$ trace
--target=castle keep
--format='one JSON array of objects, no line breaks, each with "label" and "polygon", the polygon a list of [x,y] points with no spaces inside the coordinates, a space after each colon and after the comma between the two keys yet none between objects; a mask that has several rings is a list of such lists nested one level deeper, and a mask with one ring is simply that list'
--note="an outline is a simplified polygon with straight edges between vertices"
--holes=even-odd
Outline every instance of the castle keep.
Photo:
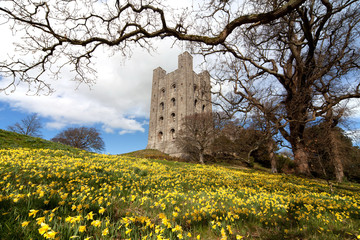
[{"label": "castle keep", "polygon": [[166,75],[166,71],[159,67],[153,70],[153,76],[151,102],[149,128],[149,132],[147,149],[156,149],[174,156],[179,156],[182,154],[175,145],[176,134],[180,130],[183,123],[183,118],[188,115],[191,115],[195,113],[210,112],[212,111],[210,87],[210,77],[207,71],[197,74],[193,71],[193,61],[192,56],[187,52],[178,56],[178,69]]}]

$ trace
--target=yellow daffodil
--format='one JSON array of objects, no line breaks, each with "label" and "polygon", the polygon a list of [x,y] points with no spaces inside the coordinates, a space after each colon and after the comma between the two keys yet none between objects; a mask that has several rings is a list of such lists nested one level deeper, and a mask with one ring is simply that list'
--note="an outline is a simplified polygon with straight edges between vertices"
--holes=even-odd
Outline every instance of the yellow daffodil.
[{"label": "yellow daffodil", "polygon": [[45,217],[40,217],[36,219],[38,225],[40,225],[45,221]]},{"label": "yellow daffodil", "polygon": [[43,223],[41,224],[41,228],[38,230],[41,235],[43,235],[48,231],[52,229],[47,225],[48,224]]},{"label": "yellow daffodil", "polygon": [[56,232],[52,230],[44,234],[44,237],[47,239],[55,239],[55,237],[58,232]]},{"label": "yellow daffodil", "polygon": [[94,215],[92,211],[90,212],[86,215],[86,219],[89,220],[93,220],[93,217]]},{"label": "yellow daffodil", "polygon": [[105,236],[109,234],[109,232],[108,228],[105,228],[102,232],[102,236]]},{"label": "yellow daffodil", "polygon": [[21,225],[23,226],[21,227],[25,227],[31,222],[29,221],[25,221],[24,222],[23,221]]},{"label": "yellow daffodil", "polygon": [[86,225],[81,225],[83,226],[79,226],[79,232],[85,232],[86,230]]},{"label": "yellow daffodil", "polygon": [[127,235],[131,233],[132,229],[127,229],[125,233]]},{"label": "yellow daffodil", "polygon": [[97,220],[93,221],[91,223],[92,226],[99,227],[101,225],[101,221]]},{"label": "yellow daffodil", "polygon": [[101,207],[99,210],[99,214],[103,214],[105,212],[105,208]]},{"label": "yellow daffodil", "polygon": [[33,216],[33,218],[35,218],[37,213],[40,211],[38,210],[31,209],[28,215],[29,215],[29,217]]}]

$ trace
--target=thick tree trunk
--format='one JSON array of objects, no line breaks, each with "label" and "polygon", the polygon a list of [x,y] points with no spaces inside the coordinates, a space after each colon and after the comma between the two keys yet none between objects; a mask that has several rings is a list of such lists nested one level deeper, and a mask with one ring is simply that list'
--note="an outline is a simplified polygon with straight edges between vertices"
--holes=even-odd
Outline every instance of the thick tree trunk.
[{"label": "thick tree trunk", "polygon": [[293,145],[294,155],[294,159],[296,166],[296,173],[303,175],[309,176],[311,175],[310,170],[307,152],[306,152],[304,143],[298,142],[294,147]]},{"label": "thick tree trunk", "polygon": [[[306,76],[304,73],[299,73],[296,78],[296,85],[289,89],[288,96],[286,99],[286,110],[289,117],[289,125],[290,135],[287,140],[290,142],[294,156],[294,161],[296,165],[296,173],[302,175],[311,176],[309,164],[309,157],[305,147],[304,138],[304,134],[306,126],[306,122],[308,121],[308,114],[307,110],[311,104],[310,105],[311,95],[311,88],[303,86]],[[302,91],[298,91],[299,88]]]},{"label": "thick tree trunk", "polygon": [[278,173],[277,168],[276,163],[277,165],[276,157],[274,153],[274,144],[271,140],[271,138],[267,143],[267,148],[269,155],[271,166],[271,172],[274,173]]},{"label": "thick tree trunk", "polygon": [[336,134],[331,128],[329,132],[330,146],[331,144],[330,149],[332,162],[334,165],[336,179],[338,182],[342,182],[344,177],[344,172],[343,165],[338,144],[336,140]]}]

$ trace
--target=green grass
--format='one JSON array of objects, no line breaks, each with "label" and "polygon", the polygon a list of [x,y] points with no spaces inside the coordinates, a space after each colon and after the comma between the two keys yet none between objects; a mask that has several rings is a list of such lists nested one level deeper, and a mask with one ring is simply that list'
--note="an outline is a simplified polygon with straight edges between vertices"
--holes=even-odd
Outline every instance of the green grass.
[{"label": "green grass", "polygon": [[33,149],[43,149],[64,150],[74,152],[81,151],[81,150],[65,145],[58,143],[52,142],[41,138],[33,137],[4,130],[0,129],[0,149],[26,148]]},{"label": "green grass", "polygon": [[123,154],[121,154],[121,156],[125,156],[138,158],[157,159],[164,159],[171,160],[174,158],[167,154],[155,149],[143,149],[145,150],[140,150],[127,153]]},{"label": "green grass", "polygon": [[[355,183],[334,184],[332,192],[324,180],[302,178],[284,174],[271,174],[267,172],[214,165],[204,165],[175,161],[163,153],[153,150],[142,150],[118,156],[91,153],[59,145],[40,139],[1,131],[0,168],[0,239],[45,239],[52,232],[59,239],[115,239],[190,239],[220,240],[251,239],[291,239],[334,240],[343,239],[354,240],[360,237],[360,185]],[[43,234],[45,223],[49,228]],[[36,216],[32,216],[33,210],[38,211]],[[81,233],[80,228],[85,226],[86,230]],[[89,217],[90,212],[94,214],[93,219]],[[94,224],[99,220],[99,227]]]}]

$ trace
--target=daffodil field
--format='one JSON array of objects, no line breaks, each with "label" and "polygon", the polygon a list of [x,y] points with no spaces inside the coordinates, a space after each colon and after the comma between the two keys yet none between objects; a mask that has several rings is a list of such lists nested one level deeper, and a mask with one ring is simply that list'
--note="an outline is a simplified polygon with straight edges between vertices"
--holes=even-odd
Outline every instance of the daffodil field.
[{"label": "daffodil field", "polygon": [[211,166],[88,153],[84,151],[74,152],[59,150],[18,148],[0,151],[0,239],[356,239],[360,238],[360,196],[359,185],[349,184],[344,189],[334,185],[332,192],[326,182],[312,180],[286,175],[247,170],[239,170],[213,165]]}]

